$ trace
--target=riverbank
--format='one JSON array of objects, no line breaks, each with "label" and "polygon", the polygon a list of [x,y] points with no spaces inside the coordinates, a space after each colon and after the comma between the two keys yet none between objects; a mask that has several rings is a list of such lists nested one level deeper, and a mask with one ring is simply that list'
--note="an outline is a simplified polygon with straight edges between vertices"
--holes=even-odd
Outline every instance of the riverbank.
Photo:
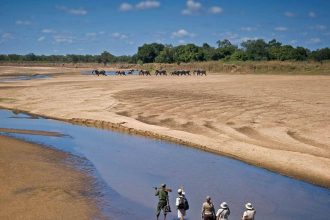
[{"label": "riverbank", "polygon": [[[329,77],[325,76],[245,75],[215,75],[204,77],[155,77],[127,76],[99,77],[88,75],[79,75],[80,68],[74,69],[75,73],[68,72],[48,79],[10,82],[4,83],[0,89],[0,106],[8,109],[21,110],[34,114],[52,118],[96,127],[119,130],[131,133],[163,139],[184,144],[215,153],[227,156],[286,175],[307,181],[321,186],[330,187],[330,174],[327,169],[330,165],[330,137],[328,131],[330,127]],[[19,67],[15,67],[17,71],[22,71]]]},{"label": "riverbank", "polygon": [[92,177],[82,171],[75,170],[70,164],[71,156],[65,153],[5,136],[0,135],[0,214],[0,219],[92,219],[100,215],[100,211],[98,207],[95,198],[90,197],[94,191]]}]

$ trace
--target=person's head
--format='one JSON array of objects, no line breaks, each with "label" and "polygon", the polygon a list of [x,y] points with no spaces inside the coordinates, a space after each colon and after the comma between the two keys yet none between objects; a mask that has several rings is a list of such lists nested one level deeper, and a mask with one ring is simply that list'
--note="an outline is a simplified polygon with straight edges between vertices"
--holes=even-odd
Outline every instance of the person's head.
[{"label": "person's head", "polygon": [[211,197],[209,196],[206,197],[206,202],[211,202]]},{"label": "person's head", "polygon": [[223,209],[227,209],[228,208],[228,204],[226,202],[222,202],[220,205],[221,208]]},{"label": "person's head", "polygon": [[166,188],[166,184],[164,182],[162,185],[161,183],[161,188],[165,188],[164,189]]},{"label": "person's head", "polygon": [[251,203],[249,202],[245,204],[245,208],[248,210],[253,210],[254,209]]},{"label": "person's head", "polygon": [[178,189],[178,194],[181,195],[182,195],[183,192],[182,189]]}]

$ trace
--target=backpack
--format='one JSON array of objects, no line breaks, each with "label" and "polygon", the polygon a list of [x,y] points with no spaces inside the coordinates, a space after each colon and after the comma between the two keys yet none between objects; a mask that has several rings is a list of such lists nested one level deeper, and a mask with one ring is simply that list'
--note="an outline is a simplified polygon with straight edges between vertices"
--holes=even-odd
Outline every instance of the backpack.
[{"label": "backpack", "polygon": [[184,196],[184,208],[185,210],[189,210],[189,205],[188,201]]},{"label": "backpack", "polygon": [[179,200],[178,209],[185,209],[185,198],[183,197],[179,197]]}]

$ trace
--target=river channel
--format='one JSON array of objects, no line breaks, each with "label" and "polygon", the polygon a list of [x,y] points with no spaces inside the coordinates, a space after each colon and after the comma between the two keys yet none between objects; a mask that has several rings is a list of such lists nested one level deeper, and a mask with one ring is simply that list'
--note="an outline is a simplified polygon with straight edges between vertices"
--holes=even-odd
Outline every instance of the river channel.
[{"label": "river channel", "polygon": [[95,168],[95,177],[103,184],[106,203],[103,208],[105,213],[109,218],[122,220],[127,219],[155,219],[155,208],[158,200],[154,195],[155,191],[153,187],[158,186],[163,182],[174,191],[170,195],[170,201],[172,212],[167,219],[176,219],[175,200],[177,188],[183,186],[190,204],[190,208],[187,215],[187,219],[194,220],[200,219],[201,206],[207,195],[211,197],[217,209],[222,201],[227,201],[231,210],[230,219],[240,219],[246,202],[251,202],[257,211],[256,219],[267,220],[299,220],[304,219],[329,220],[330,196],[330,190],[307,183],[302,181],[287,177],[235,160],[205,152],[188,147],[158,140],[100,129],[75,125],[69,123],[26,115],[6,110],[0,110],[0,127],[5,128],[49,131],[64,134],[57,137],[25,134],[7,133],[0,133],[37,143],[73,154],[86,159]]}]

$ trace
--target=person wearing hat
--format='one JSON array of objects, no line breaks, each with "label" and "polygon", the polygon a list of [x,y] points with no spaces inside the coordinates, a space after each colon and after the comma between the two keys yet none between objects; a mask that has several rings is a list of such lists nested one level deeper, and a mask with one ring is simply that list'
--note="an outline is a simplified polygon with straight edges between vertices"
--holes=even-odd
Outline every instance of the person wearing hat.
[{"label": "person wearing hat", "polygon": [[178,197],[176,199],[176,205],[178,212],[178,219],[180,220],[184,220],[184,216],[186,215],[186,202],[185,193],[181,188],[179,189],[178,190]]},{"label": "person wearing hat", "polygon": [[155,196],[158,196],[159,200],[158,202],[156,214],[157,220],[158,220],[159,216],[161,212],[162,211],[163,211],[164,217],[164,219],[166,219],[167,211],[166,213],[165,207],[167,206],[168,202],[168,190],[166,190],[166,184],[161,184],[161,187],[159,188],[155,188],[156,190]]},{"label": "person wearing hat", "polygon": [[205,201],[202,206],[202,214],[201,212],[202,218],[204,220],[214,220],[215,218],[215,211],[213,203],[211,201],[211,197],[209,196],[207,196]]},{"label": "person wearing hat", "polygon": [[220,205],[220,210],[219,208],[216,214],[216,220],[228,220],[228,216],[230,215],[230,210],[227,203],[226,202],[222,202]]},{"label": "person wearing hat", "polygon": [[254,220],[255,214],[256,214],[256,210],[254,208],[251,203],[250,204],[249,202],[245,204],[245,207],[246,209],[243,214],[242,219],[243,220]]}]

